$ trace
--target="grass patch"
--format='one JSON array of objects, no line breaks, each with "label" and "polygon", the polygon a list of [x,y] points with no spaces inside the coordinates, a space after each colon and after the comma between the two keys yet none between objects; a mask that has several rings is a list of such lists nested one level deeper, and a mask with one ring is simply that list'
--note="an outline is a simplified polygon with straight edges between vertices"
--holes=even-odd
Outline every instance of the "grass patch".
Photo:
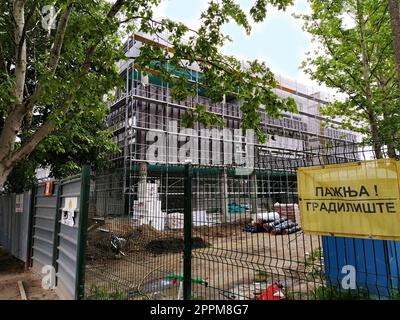
[{"label": "grass patch", "polygon": [[361,290],[341,290],[337,287],[333,286],[321,286],[312,291],[312,300],[368,300],[369,298],[368,292]]},{"label": "grass patch", "polygon": [[103,288],[99,288],[99,287],[93,284],[90,289],[90,293],[85,298],[85,300],[128,300],[128,294],[125,292],[117,289],[117,290],[111,292]]},{"label": "grass patch", "polygon": [[270,275],[267,271],[262,270],[258,270],[255,275],[254,278],[255,281],[258,282],[268,282]]}]

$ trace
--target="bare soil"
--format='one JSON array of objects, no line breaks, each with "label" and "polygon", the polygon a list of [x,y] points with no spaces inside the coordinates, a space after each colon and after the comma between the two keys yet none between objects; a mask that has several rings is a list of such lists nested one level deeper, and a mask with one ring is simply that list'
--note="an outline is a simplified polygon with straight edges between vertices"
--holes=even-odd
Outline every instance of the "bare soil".
[{"label": "bare soil", "polygon": [[[208,285],[192,284],[194,298],[203,299],[227,299],[240,286],[253,290],[254,285],[248,285],[259,281],[271,283],[277,281],[282,282],[293,297],[307,298],[313,288],[320,283],[321,279],[310,278],[307,267],[307,256],[320,247],[320,238],[305,235],[300,232],[288,235],[272,235],[268,233],[253,233],[243,232],[242,228],[248,223],[250,219],[243,219],[232,223],[228,223],[193,228],[193,236],[210,245],[193,250],[192,269],[192,277],[205,279]],[[163,243],[167,239],[174,238],[183,239],[182,230],[172,230],[158,231],[149,226],[145,225],[138,227],[122,226],[122,222],[114,218],[112,223],[106,222],[109,233],[92,230],[89,234],[87,280],[87,289],[94,285],[112,291],[117,289],[132,293],[132,298],[172,299],[170,289],[176,294],[177,284],[163,293],[162,288],[151,293],[144,293],[143,288],[151,286],[155,283],[162,283],[170,273],[183,274],[183,252],[160,252],[148,249],[150,243]],[[128,239],[125,249],[125,256],[116,260],[110,249],[110,236],[114,232]],[[242,295],[247,299],[254,299],[256,292],[246,292]]]},{"label": "bare soil", "polygon": [[[153,240],[148,243],[145,248],[146,250],[157,254],[174,252],[176,253],[184,251],[184,242],[183,238],[169,237],[169,238]],[[206,242],[200,237],[193,237],[191,243],[192,241],[192,249],[204,248],[210,246],[210,244]]]},{"label": "bare soil", "polygon": [[19,273],[24,271],[24,263],[7,252],[4,248],[0,246],[0,276],[1,274],[14,273]]},{"label": "bare soil", "polygon": [[57,295],[51,290],[43,290],[41,283],[41,277],[31,272],[24,272],[24,263],[14,257],[4,250],[4,248],[0,247],[0,300],[21,300],[21,296],[17,281],[22,281],[26,295],[28,300],[58,300]]}]

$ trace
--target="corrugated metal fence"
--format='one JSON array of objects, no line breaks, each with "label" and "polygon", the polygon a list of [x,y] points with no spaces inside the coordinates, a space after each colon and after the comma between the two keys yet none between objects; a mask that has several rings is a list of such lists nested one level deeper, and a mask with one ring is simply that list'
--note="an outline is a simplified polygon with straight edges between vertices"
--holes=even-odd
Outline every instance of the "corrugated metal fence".
[{"label": "corrugated metal fence", "polygon": [[59,183],[55,183],[53,196],[44,196],[44,192],[45,184],[39,184],[34,191],[33,215],[32,234],[32,269],[40,274],[42,269],[45,265],[54,265],[54,254],[55,256],[54,247],[56,222],[57,200],[57,196],[59,189]]},{"label": "corrugated metal fence", "polygon": [[22,205],[20,208],[22,210],[16,210],[16,205],[17,195],[13,193],[0,196],[0,244],[13,255],[19,259],[25,262],[27,257],[28,237],[28,232],[27,232],[29,223],[30,207],[31,191],[18,195]]},{"label": "corrugated metal fence", "polygon": [[[90,169],[87,165],[83,170],[84,174],[75,176],[59,181],[54,181],[54,192],[50,196],[45,194],[45,184],[41,183],[34,187],[32,198],[30,192],[25,192],[23,200],[23,212],[15,213],[16,195],[11,193],[0,197],[0,242],[11,254],[24,261],[28,258],[28,263],[34,272],[41,274],[44,266],[53,266],[56,273],[56,285],[55,290],[61,299],[79,299],[83,266],[83,255],[87,225],[88,203],[88,197],[90,185]],[[73,213],[73,219],[68,219],[68,211]]]},{"label": "corrugated metal fence", "polygon": [[58,224],[56,244],[57,253],[56,264],[58,282],[57,283],[57,292],[62,297],[67,297],[73,299],[77,298],[78,292],[77,293],[78,249],[79,228],[81,219],[80,212],[81,214],[80,205],[81,179],[80,176],[71,179],[62,181],[60,185],[60,208],[64,208],[68,206],[67,201],[72,198],[77,198],[77,206],[75,211],[76,217],[74,226],[70,226],[63,224]]}]

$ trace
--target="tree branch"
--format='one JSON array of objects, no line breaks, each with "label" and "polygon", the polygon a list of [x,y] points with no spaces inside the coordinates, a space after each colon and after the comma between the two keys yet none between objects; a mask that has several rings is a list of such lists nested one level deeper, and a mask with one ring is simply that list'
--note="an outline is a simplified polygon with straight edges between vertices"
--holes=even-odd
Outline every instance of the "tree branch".
[{"label": "tree branch", "polygon": [[[320,32],[328,50],[330,54],[335,61],[340,62],[336,56],[336,55],[328,40],[317,21],[314,19],[313,18],[314,24],[315,25],[316,25]],[[343,68],[344,72],[352,79],[353,79],[355,85],[357,85],[359,82],[354,76],[347,68]],[[363,90],[365,89],[361,88],[359,89]]]},{"label": "tree branch", "polygon": [[356,97],[348,92],[348,91],[342,84],[335,81],[330,77],[327,75],[326,74],[326,79],[330,82],[332,86],[339,88],[342,92],[346,93],[351,101],[361,109],[365,112],[368,113],[368,111],[363,105],[362,101],[358,101]]},{"label": "tree branch", "polygon": [[54,76],[57,68],[60,56],[61,50],[64,40],[66,30],[68,23],[69,18],[73,8],[73,2],[71,1],[68,5],[63,11],[59,20],[55,37],[51,50],[50,55],[49,62],[48,66],[52,73],[52,76]]},{"label": "tree branch", "polygon": [[391,44],[389,41],[385,46],[386,47],[382,48],[381,52],[377,60],[377,61],[370,71],[370,74],[376,77],[376,71],[379,67],[383,66],[381,64],[382,59],[384,58],[384,54],[387,48],[389,48]]},{"label": "tree branch", "polygon": [[126,2],[126,0],[117,0],[114,4],[110,10],[107,15],[107,18],[112,18],[118,13],[121,8]]},{"label": "tree branch", "polygon": [[[56,72],[61,52],[61,50],[64,40],[66,30],[68,23],[69,18],[73,8],[73,2],[71,1],[68,5],[63,11],[61,15],[60,21],[58,23],[56,34],[51,49],[48,65],[48,67],[51,72],[51,75],[53,78]],[[35,105],[39,99],[41,92],[41,86],[39,82],[32,94],[24,103],[24,112],[26,113],[32,111]]]},{"label": "tree branch", "polygon": [[5,57],[4,51],[1,41],[0,43],[0,72],[8,73],[7,67],[7,63]]},{"label": "tree branch", "polygon": [[[17,162],[31,153],[42,140],[56,128],[50,117],[48,118],[23,146],[13,152],[10,158],[10,163],[12,164]],[[75,85],[75,91],[79,89],[82,83],[81,79],[90,71],[90,60],[94,53],[98,45],[92,45],[87,51],[85,62],[81,70],[82,72],[81,77],[77,81]],[[126,0],[117,0],[107,15],[107,19],[113,18],[118,12]],[[70,94],[66,98],[61,108],[55,111],[64,114],[68,111],[73,100],[74,96]],[[33,108],[39,95],[38,91],[36,91],[27,101],[27,106]],[[68,19],[69,14],[66,13],[67,9],[65,9],[65,26],[60,26],[59,24],[61,45],[62,45],[62,40],[65,33],[65,29]],[[59,55],[59,51],[55,52],[55,56]],[[61,31],[64,28],[64,32]],[[55,63],[54,59],[52,63]]]},{"label": "tree branch", "polygon": [[32,136],[24,145],[13,153],[9,161],[9,165],[11,165],[11,166],[15,163],[21,160],[26,156],[28,156],[45,137],[54,130],[55,127],[53,123],[49,119],[45,121],[45,122]]},{"label": "tree branch", "polygon": [[16,101],[17,105],[22,103],[23,99],[24,88],[26,73],[26,43],[24,40],[22,44],[21,50],[19,50],[19,44],[23,37],[22,33],[25,25],[24,8],[25,4],[25,0],[14,0],[13,5],[13,15],[15,22],[15,36],[14,40],[17,47],[16,49],[15,62],[15,77],[14,94]]},{"label": "tree branch", "polygon": [[[9,161],[11,165],[19,161],[30,154],[43,139],[53,131],[54,131],[56,127],[54,123],[50,117],[45,120],[45,121],[26,142],[20,148],[16,150],[12,153]],[[66,113],[72,103],[74,96],[70,94],[66,98],[63,103],[61,108],[56,111],[62,114]],[[79,84],[80,87],[80,81]]]},{"label": "tree branch", "polygon": [[[107,19],[111,19],[114,18],[121,8],[126,2],[126,0],[117,0],[111,8],[107,15]],[[83,69],[85,70],[89,70],[91,63],[91,58],[94,54],[97,48],[98,44],[95,44],[88,48],[86,58],[84,63],[83,64]]]},{"label": "tree branch", "polygon": [[34,0],[34,2],[25,20],[25,21],[22,32],[20,41],[17,44],[17,49],[18,55],[20,55],[24,44],[25,42],[27,26],[28,26],[29,22],[33,15],[37,5],[36,0]]}]

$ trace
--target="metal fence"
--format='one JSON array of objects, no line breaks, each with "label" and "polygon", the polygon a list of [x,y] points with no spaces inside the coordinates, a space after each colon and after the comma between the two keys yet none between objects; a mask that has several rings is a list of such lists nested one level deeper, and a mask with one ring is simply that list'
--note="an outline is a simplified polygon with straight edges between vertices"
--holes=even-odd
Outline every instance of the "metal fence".
[{"label": "metal fence", "polygon": [[26,262],[28,251],[28,230],[31,205],[31,192],[26,192],[21,194],[5,194],[0,196],[0,243],[8,252],[22,261]]},{"label": "metal fence", "polygon": [[[40,183],[34,187],[31,234],[31,266],[32,270],[42,275],[43,267],[53,267],[55,272],[55,291],[61,299],[71,300],[76,299],[83,295],[81,288],[84,277],[84,246],[86,242],[87,218],[89,206],[90,166],[84,166],[81,174],[69,177],[55,182],[50,193],[45,192],[46,184]],[[73,218],[67,215],[73,212]],[[49,268],[44,273],[49,274]]]},{"label": "metal fence", "polygon": [[[27,229],[26,232],[31,231],[30,254],[31,268],[35,272],[43,276],[43,267],[46,267],[45,274],[50,272],[49,267],[53,267],[55,272],[55,290],[60,299],[72,300],[79,298],[80,293],[80,289],[79,285],[82,281],[83,276],[82,271],[79,267],[84,264],[81,252],[83,250],[82,245],[86,242],[84,237],[86,226],[88,206],[84,203],[88,201],[88,196],[82,196],[89,193],[90,169],[87,165],[83,170],[82,175],[72,176],[59,181],[54,181],[53,191],[48,194],[45,193],[46,183],[40,183],[35,186],[34,191],[31,230]],[[68,208],[67,200],[73,202],[71,209],[74,213],[73,223],[67,225],[63,220],[63,216]]]},{"label": "metal fence", "polygon": [[[59,181],[53,181],[41,182],[34,186],[33,190],[20,195],[12,194],[0,195],[0,244],[13,255],[26,263],[26,267],[38,274],[46,277],[46,282],[50,287],[54,288],[60,299],[78,299],[83,295],[84,265],[84,249],[86,241],[87,221],[89,206],[90,178],[90,166],[84,166],[81,174],[69,177]],[[49,280],[54,278],[54,282]]]},{"label": "metal fence", "polygon": [[[256,168],[247,174],[238,168],[226,167],[147,165],[144,173],[138,165],[132,166],[128,192],[124,192],[122,185],[113,183],[112,172],[95,175],[92,181],[86,262],[85,299],[184,299],[274,300],[281,299],[394,299],[398,297],[398,242],[392,241],[313,236],[302,233],[299,217],[296,168],[324,164],[343,163],[374,158],[374,152],[369,148],[350,145],[339,149],[329,148],[285,154],[281,151],[276,151],[259,159]],[[357,291],[344,291],[339,288],[343,277],[342,266],[351,263],[357,267]]]}]

